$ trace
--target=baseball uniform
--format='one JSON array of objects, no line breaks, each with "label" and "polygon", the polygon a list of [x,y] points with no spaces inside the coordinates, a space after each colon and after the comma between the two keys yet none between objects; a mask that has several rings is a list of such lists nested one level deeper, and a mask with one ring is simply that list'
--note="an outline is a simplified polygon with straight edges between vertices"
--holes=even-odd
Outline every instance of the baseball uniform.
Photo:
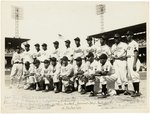
[{"label": "baseball uniform", "polygon": [[95,58],[96,54],[96,46],[95,45],[89,46],[90,45],[86,46],[84,53],[85,56],[88,55],[89,52],[92,52],[94,55]]},{"label": "baseball uniform", "polygon": [[25,50],[22,55],[23,59],[23,63],[27,62],[28,60],[29,63],[33,63],[33,54],[30,50],[28,51]]},{"label": "baseball uniform", "polygon": [[112,57],[116,57],[119,59],[115,59],[113,66],[114,65],[116,75],[118,76],[117,83],[119,86],[123,84],[125,85],[128,84],[127,75],[127,63],[126,59],[121,59],[122,57],[126,57],[127,51],[127,44],[122,42],[121,41],[118,45],[116,44],[113,45],[111,50],[112,52]]},{"label": "baseball uniform", "polygon": [[140,68],[141,63],[139,62],[141,61],[137,60],[136,67],[137,70],[135,72],[133,69],[134,55],[134,51],[137,50],[138,52],[139,47],[137,42],[133,40],[129,43],[128,42],[127,49],[127,66],[128,74],[129,78],[131,78],[133,82],[140,82],[140,77],[138,72]]},{"label": "baseball uniform", "polygon": [[49,51],[47,50],[42,50],[40,53],[40,61],[43,62],[45,61],[43,60],[49,60],[49,59],[51,56]]},{"label": "baseball uniform", "polygon": [[71,61],[73,58],[73,50],[70,46],[68,49],[67,46],[63,54],[63,56],[69,57],[67,58]]}]

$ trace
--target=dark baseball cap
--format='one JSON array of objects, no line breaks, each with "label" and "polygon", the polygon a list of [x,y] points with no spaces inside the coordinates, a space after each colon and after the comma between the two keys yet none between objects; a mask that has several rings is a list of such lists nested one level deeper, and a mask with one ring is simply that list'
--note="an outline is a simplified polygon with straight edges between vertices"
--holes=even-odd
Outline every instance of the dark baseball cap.
[{"label": "dark baseball cap", "polygon": [[99,56],[99,59],[107,59],[108,58],[106,54],[101,54],[103,55]]},{"label": "dark baseball cap", "polygon": [[82,58],[80,57],[78,57],[74,60],[78,61],[82,61]]},{"label": "dark baseball cap", "polygon": [[30,64],[29,60],[28,62],[27,60],[25,63],[25,66],[29,66]]},{"label": "dark baseball cap", "polygon": [[88,41],[92,41],[92,37],[87,37],[86,40]]},{"label": "dark baseball cap", "polygon": [[42,46],[47,46],[47,44],[45,43],[43,43]]},{"label": "dark baseball cap", "polygon": [[44,63],[50,63],[50,61],[48,60],[44,60]]},{"label": "dark baseball cap", "polygon": [[58,41],[54,41],[56,42],[53,42],[53,44],[57,44],[58,46],[59,42]]},{"label": "dark baseball cap", "polygon": [[68,57],[64,56],[64,57],[60,59],[63,61],[69,61]]},{"label": "dark baseball cap", "polygon": [[80,39],[81,38],[77,37],[73,40],[78,41],[80,41]]},{"label": "dark baseball cap", "polygon": [[37,42],[34,46],[40,47],[40,46]]},{"label": "dark baseball cap", "polygon": [[33,64],[40,63],[40,62],[37,58],[33,63]]},{"label": "dark baseball cap", "polygon": [[23,45],[26,47],[30,47],[30,45],[28,44]]},{"label": "dark baseball cap", "polygon": [[65,42],[70,44],[71,43],[70,40],[66,40]]},{"label": "dark baseball cap", "polygon": [[88,57],[94,57],[94,54],[91,52],[90,51],[86,57],[90,58]]},{"label": "dark baseball cap", "polygon": [[133,35],[135,34],[131,31],[127,31],[126,35]]},{"label": "dark baseball cap", "polygon": [[50,58],[51,61],[56,61],[58,60],[54,57]]}]

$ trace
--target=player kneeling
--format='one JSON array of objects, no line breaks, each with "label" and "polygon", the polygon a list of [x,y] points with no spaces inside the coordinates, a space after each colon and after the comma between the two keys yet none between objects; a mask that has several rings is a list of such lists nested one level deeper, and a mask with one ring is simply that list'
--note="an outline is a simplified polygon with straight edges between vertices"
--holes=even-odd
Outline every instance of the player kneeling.
[{"label": "player kneeling", "polygon": [[52,79],[50,75],[50,67],[49,69],[50,61],[49,60],[45,60],[44,63],[44,69],[43,67],[42,71],[41,75],[42,74],[43,88],[42,86],[44,92],[48,92],[50,90],[50,86],[51,88],[53,84]]},{"label": "player kneeling", "polygon": [[84,76],[85,70],[85,66],[82,62],[82,58],[80,57],[79,57],[74,60],[76,60],[76,64],[74,70],[74,78],[78,80],[79,86],[78,85],[78,90],[81,94],[85,94],[86,92],[86,85],[87,79],[85,75]]},{"label": "player kneeling", "polygon": [[106,54],[102,54],[99,58],[100,62],[99,60],[100,63],[97,65],[100,66],[96,68],[98,68],[95,75],[100,79],[100,83],[102,88],[102,92],[101,93],[98,97],[99,98],[105,98],[109,95],[108,91],[112,90],[110,91],[114,93],[112,94],[116,94],[116,92],[114,88],[115,88],[115,81],[117,80],[117,76],[114,74],[114,70],[110,62],[110,61],[107,60],[107,56]]},{"label": "player kneeling", "polygon": [[41,74],[42,68],[40,66],[40,61],[39,60],[35,60],[33,64],[34,64],[34,69],[33,69],[35,81],[35,84],[36,88],[35,86],[36,91],[37,91],[41,90],[41,86],[40,86],[42,79]]},{"label": "player kneeling", "polygon": [[58,63],[56,58],[54,57],[51,58],[50,72],[51,77],[53,78],[54,88],[55,93],[58,93],[60,90],[60,71],[61,65]]},{"label": "player kneeling", "polygon": [[73,83],[74,85],[73,81],[72,76],[73,78],[73,70],[72,65],[68,63],[68,59],[65,55],[61,60],[62,60],[62,64],[60,73],[60,77],[62,81],[62,92],[69,93],[71,93],[73,90]]},{"label": "player kneeling", "polygon": [[26,63],[25,61],[25,65],[23,70],[23,74],[24,88],[25,90],[30,89],[30,90],[34,90],[35,88],[35,81],[34,77],[33,68],[31,67],[29,62],[27,61]]}]

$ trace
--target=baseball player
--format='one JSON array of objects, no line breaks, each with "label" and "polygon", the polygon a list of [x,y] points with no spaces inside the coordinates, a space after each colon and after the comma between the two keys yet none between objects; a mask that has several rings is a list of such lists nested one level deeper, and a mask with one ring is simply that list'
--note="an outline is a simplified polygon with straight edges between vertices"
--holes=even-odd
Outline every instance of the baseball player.
[{"label": "baseball player", "polygon": [[59,43],[60,42],[57,41],[53,42],[54,46],[54,48],[55,48],[51,55],[53,57],[57,58],[58,62],[59,61],[61,56],[61,52],[59,47]]},{"label": "baseball player", "polygon": [[23,45],[25,46],[25,50],[22,55],[23,59],[23,63],[26,63],[27,61],[32,64],[33,62],[33,54],[30,49],[30,45],[28,44]]},{"label": "baseball player", "polygon": [[96,95],[94,91],[95,79],[95,72],[97,69],[97,61],[94,60],[94,54],[92,52],[88,52],[90,53],[86,56],[87,58],[86,66],[87,64],[86,68],[85,73],[84,73],[88,80],[87,84],[86,82],[86,86],[88,89],[89,87],[91,92],[90,93],[90,97],[95,96]]},{"label": "baseball player", "polygon": [[33,67],[30,65],[31,63],[27,61],[25,63],[25,67],[23,69],[23,75],[24,85],[24,89],[27,90],[27,89],[34,90],[35,88],[35,80],[33,72]]},{"label": "baseball player", "polygon": [[127,63],[126,59],[127,51],[127,44],[122,42],[121,41],[121,36],[119,34],[115,34],[114,37],[115,43],[112,47],[111,52],[112,50],[112,57],[114,60],[114,66],[117,77],[118,75],[117,83],[120,90],[122,90],[122,83],[125,87],[125,93],[123,94],[128,95],[128,87],[127,72]]},{"label": "baseball player", "polygon": [[47,45],[48,44],[44,43],[42,45],[42,49],[44,50],[41,50],[40,55],[40,60],[43,64],[44,60],[49,60],[51,56],[49,51],[47,49]]},{"label": "baseball player", "polygon": [[60,74],[60,76],[62,80],[62,92],[69,93],[71,93],[73,90],[73,78],[72,80],[73,74],[73,69],[72,65],[68,63],[69,60],[68,59],[65,55],[61,60],[62,60],[62,64]]},{"label": "baseball player", "polygon": [[96,53],[96,48],[93,44],[92,41],[92,37],[89,37],[85,40],[87,40],[88,45],[85,50],[84,55],[87,56],[89,52],[92,52],[94,54],[94,58]]},{"label": "baseball player", "polygon": [[111,52],[110,48],[106,43],[107,38],[105,37],[107,36],[103,35],[100,37],[100,47],[97,47],[96,50],[96,58],[100,58],[98,57],[102,55],[100,54],[106,54],[110,59]]},{"label": "baseball player", "polygon": [[13,66],[12,67],[11,74],[10,75],[11,85],[10,83],[10,88],[12,88],[14,82],[14,78],[16,78],[17,76],[18,80],[18,88],[21,80],[21,79],[23,67],[22,56],[20,52],[20,48],[21,47],[17,46],[14,54],[13,55],[11,62]]},{"label": "baseball player", "polygon": [[35,81],[35,87],[36,85],[35,90],[37,91],[41,90],[41,86],[40,86],[42,78],[41,75],[42,68],[40,66],[40,61],[37,59],[36,59],[33,64],[34,64],[33,70]]},{"label": "baseball player", "polygon": [[102,91],[100,96],[97,97],[100,98],[106,98],[108,95],[109,94],[111,93],[111,95],[116,94],[115,89],[115,81],[117,80],[117,76],[115,75],[115,71],[112,66],[112,65],[108,59],[107,55],[106,54],[102,54],[99,58],[100,61],[99,62],[96,72],[95,76],[100,79],[100,83],[102,88]]},{"label": "baseball player", "polygon": [[59,88],[61,83],[60,82],[60,72],[61,66],[55,57],[52,57],[51,59],[50,72],[50,76],[53,78],[54,88],[55,93],[57,93],[61,90],[58,90],[61,88]]},{"label": "baseball player", "polygon": [[82,59],[83,58],[79,57],[74,60],[76,60],[76,64],[74,68],[74,78],[78,78],[77,79],[79,83],[78,90],[81,94],[85,94],[86,92],[86,85],[87,79],[85,75],[84,74],[86,69],[85,66],[86,68],[85,64],[82,63]]},{"label": "baseball player", "polygon": [[84,56],[84,50],[80,43],[80,38],[78,37],[74,39],[76,46],[74,50],[73,57],[73,59],[76,59],[77,57],[81,57],[83,60]]},{"label": "baseball player", "polygon": [[37,59],[39,60],[40,58],[40,45],[38,43],[34,45],[35,47],[35,51],[33,55],[34,60]]},{"label": "baseball player", "polygon": [[70,46],[71,43],[70,40],[66,40],[65,43],[66,48],[63,55],[64,56],[68,57],[68,58],[72,64],[73,60],[73,50]]},{"label": "baseball player", "polygon": [[46,89],[42,92],[47,92],[51,89],[49,88],[53,86],[53,84],[52,79],[50,75],[50,69],[49,64],[50,66],[50,61],[48,60],[44,60],[44,67],[43,67],[41,72],[42,78],[44,82],[44,87],[41,87]]},{"label": "baseball player", "polygon": [[133,36],[134,36],[133,32],[129,31],[128,31],[126,35],[127,37],[127,62],[128,76],[132,79],[134,90],[134,94],[130,95],[133,97],[137,97],[141,95],[141,92],[140,94],[139,89],[140,77],[138,73],[140,66],[140,62],[138,58],[138,49],[139,51],[138,47],[139,48],[138,44],[134,39],[133,41]]}]

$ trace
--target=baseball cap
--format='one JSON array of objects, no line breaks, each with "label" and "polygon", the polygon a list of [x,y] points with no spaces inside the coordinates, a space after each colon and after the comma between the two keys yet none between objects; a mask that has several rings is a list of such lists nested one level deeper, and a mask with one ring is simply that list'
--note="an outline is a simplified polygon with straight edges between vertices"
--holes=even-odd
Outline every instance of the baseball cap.
[{"label": "baseball cap", "polygon": [[49,63],[51,61],[47,60],[44,60],[44,63]]},{"label": "baseball cap", "polygon": [[103,55],[99,56],[99,59],[107,59],[108,58],[106,54],[101,54]]},{"label": "baseball cap", "polygon": [[40,63],[40,62],[37,58],[33,63],[33,64]]},{"label": "baseball cap", "polygon": [[47,44],[45,43],[43,43],[42,46],[47,46]]},{"label": "baseball cap", "polygon": [[56,42],[53,42],[53,44],[57,44],[58,46],[59,42],[58,41],[54,41]]},{"label": "baseball cap", "polygon": [[87,37],[86,40],[88,41],[92,41],[92,37]]},{"label": "baseball cap", "polygon": [[77,37],[73,40],[78,41],[80,41],[80,39],[81,38]]},{"label": "baseball cap", "polygon": [[30,64],[29,60],[28,62],[27,60],[25,63],[25,66],[29,66]]},{"label": "baseball cap", "polygon": [[68,57],[65,56],[60,60],[65,61],[69,61]]},{"label": "baseball cap", "polygon": [[90,58],[88,57],[94,57],[94,54],[91,52],[90,51],[86,57]]},{"label": "baseball cap", "polygon": [[54,57],[50,58],[51,61],[56,61],[58,60]]},{"label": "baseball cap", "polygon": [[37,42],[34,46],[40,47],[38,46],[40,46]]},{"label": "baseball cap", "polygon": [[71,43],[70,40],[66,40],[65,42],[70,44]]},{"label": "baseball cap", "polygon": [[121,38],[121,37],[117,32],[114,36],[114,38]]},{"label": "baseball cap", "polygon": [[80,57],[78,57],[74,60],[78,61],[82,61],[82,58]]},{"label": "baseball cap", "polygon": [[131,31],[127,31],[126,35],[133,35],[135,34]]},{"label": "baseball cap", "polygon": [[30,47],[30,45],[28,44],[23,45],[26,47]]}]

